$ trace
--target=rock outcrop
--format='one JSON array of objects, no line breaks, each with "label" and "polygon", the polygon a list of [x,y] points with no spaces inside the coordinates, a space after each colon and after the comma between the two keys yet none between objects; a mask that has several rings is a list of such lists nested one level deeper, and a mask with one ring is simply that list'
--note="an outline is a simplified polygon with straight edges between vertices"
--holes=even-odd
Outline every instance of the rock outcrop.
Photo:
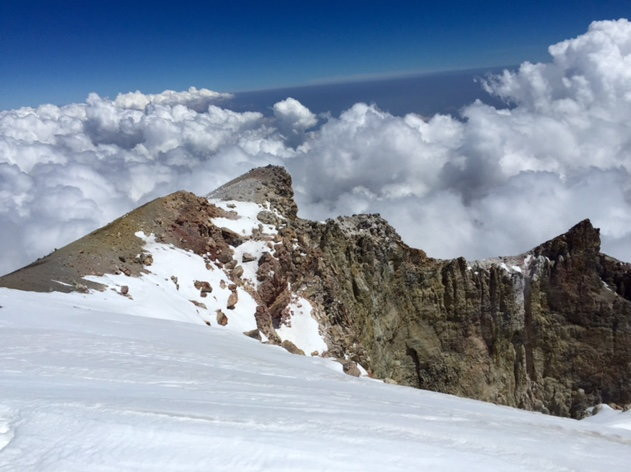
[{"label": "rock outcrop", "polygon": [[599,235],[587,219],[565,233],[521,256],[490,262],[470,263],[463,259],[437,260],[403,244],[386,222],[375,216],[358,216],[329,222],[310,233],[317,238],[318,261],[312,296],[326,307],[328,328],[335,347],[369,369],[378,378],[390,378],[399,383],[564,416],[580,417],[587,406],[603,402],[631,403],[631,303],[626,292],[631,268],[599,253]]},{"label": "rock outcrop", "polygon": [[[563,416],[581,417],[587,407],[600,403],[631,404],[631,266],[600,253],[600,234],[587,219],[559,236],[521,255],[484,261],[438,260],[406,245],[392,227],[378,215],[354,215],[319,223],[298,218],[289,175],[282,168],[270,166],[253,170],[214,191],[206,199],[181,191],[150,203],[99,230],[0,280],[0,286],[43,291],[99,287],[81,278],[86,275],[122,271],[132,277],[152,268],[136,257],[143,252],[141,241],[133,235],[138,231],[155,234],[157,239],[195,252],[228,273],[235,286],[246,288],[256,301],[257,336],[297,353],[305,352],[278,336],[278,328],[291,322],[291,308],[298,295],[309,302],[329,349],[323,355],[338,358],[357,376],[357,362],[375,377],[402,384]],[[238,234],[210,220],[235,217],[217,202],[227,200],[260,203],[265,209],[258,213],[259,228],[250,235]],[[237,246],[253,240],[267,249],[258,256],[246,251],[237,256]],[[246,263],[256,267],[255,281],[247,278]],[[275,233],[262,232],[263,224],[275,228]],[[201,281],[198,290],[211,292]],[[226,309],[234,307],[237,299],[230,300]]]}]

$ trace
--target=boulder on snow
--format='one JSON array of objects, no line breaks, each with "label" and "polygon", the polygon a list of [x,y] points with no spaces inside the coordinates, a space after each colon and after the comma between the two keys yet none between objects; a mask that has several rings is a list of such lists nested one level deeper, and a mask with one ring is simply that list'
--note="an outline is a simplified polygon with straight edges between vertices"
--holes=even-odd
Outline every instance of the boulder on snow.
[{"label": "boulder on snow", "polygon": [[293,354],[301,355],[305,355],[304,351],[299,348],[292,342],[288,340],[284,340],[283,342],[282,340],[281,347],[282,347],[289,352]]},{"label": "boulder on snow", "polygon": [[358,377],[362,374],[358,367],[356,362],[349,360],[340,360],[341,364],[342,362],[343,371],[345,374],[353,376]]},{"label": "boulder on snow", "polygon": [[233,310],[235,307],[238,301],[238,295],[236,291],[233,291],[230,295],[227,302],[227,309]]},{"label": "boulder on snow", "polygon": [[245,252],[242,255],[242,262],[245,263],[251,262],[256,260],[256,257],[255,257],[249,253]]},{"label": "boulder on snow", "polygon": [[217,310],[216,314],[217,316],[217,323],[222,326],[226,326],[228,323],[228,319],[227,315],[220,310]]},{"label": "boulder on snow", "polygon": [[206,296],[205,294],[213,292],[212,291],[212,287],[209,282],[205,281],[201,281],[195,280],[194,283],[194,287],[199,290],[200,290],[202,297]]},{"label": "boulder on snow", "polygon": [[259,330],[257,329],[252,329],[254,330],[246,331],[243,334],[247,336],[260,341],[261,340],[261,336]]}]

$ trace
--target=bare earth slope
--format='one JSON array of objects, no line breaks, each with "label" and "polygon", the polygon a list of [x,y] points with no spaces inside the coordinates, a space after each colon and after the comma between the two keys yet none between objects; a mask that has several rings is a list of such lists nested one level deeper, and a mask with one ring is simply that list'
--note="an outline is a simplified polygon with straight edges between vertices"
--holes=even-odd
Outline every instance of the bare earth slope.
[{"label": "bare earth slope", "polygon": [[[181,191],[150,203],[25,268],[0,278],[0,286],[39,291],[85,290],[99,286],[82,278],[86,275],[121,272],[132,277],[151,270],[151,258],[144,254],[143,241],[134,233],[154,234],[157,240],[197,253],[207,261],[208,270],[223,269],[234,285],[248,291],[256,302],[257,335],[280,345],[284,328],[298,325],[296,296],[308,301],[328,349],[318,354],[340,358],[349,373],[358,373],[352,360],[364,366],[373,376],[393,382],[564,416],[581,417],[588,406],[603,402],[625,406],[631,403],[631,266],[600,253],[599,233],[586,219],[562,235],[522,255],[486,261],[438,260],[404,244],[391,226],[377,215],[356,215],[318,223],[298,218],[289,175],[280,167],[257,168],[214,191],[205,199]],[[258,227],[245,231],[234,225],[241,207],[236,202],[256,202]],[[258,248],[254,257],[247,249]]]}]

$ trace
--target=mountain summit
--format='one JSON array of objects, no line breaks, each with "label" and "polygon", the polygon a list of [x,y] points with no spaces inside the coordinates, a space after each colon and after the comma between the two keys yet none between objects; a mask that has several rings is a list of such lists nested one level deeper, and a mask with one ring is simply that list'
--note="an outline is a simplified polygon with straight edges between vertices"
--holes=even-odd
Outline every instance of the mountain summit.
[{"label": "mountain summit", "polygon": [[180,191],[151,202],[22,269],[0,278],[0,286],[31,291],[79,292],[130,311],[157,305],[175,319],[240,331],[265,342],[281,345],[293,353],[337,358],[350,375],[367,375],[397,383],[563,416],[582,417],[588,407],[600,403],[631,404],[631,266],[600,253],[599,231],[586,219],[559,236],[523,254],[480,261],[434,259],[404,243],[394,229],[378,215],[352,215],[319,223],[298,218],[289,174],[281,167],[256,168],[203,197]]}]

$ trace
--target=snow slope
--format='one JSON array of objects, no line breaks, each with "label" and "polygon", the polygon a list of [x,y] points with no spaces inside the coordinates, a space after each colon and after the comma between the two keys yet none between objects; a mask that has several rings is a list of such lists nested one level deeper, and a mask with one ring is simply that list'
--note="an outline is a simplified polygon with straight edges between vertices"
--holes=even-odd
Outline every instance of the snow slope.
[{"label": "snow slope", "polygon": [[401,470],[534,471],[628,471],[631,458],[631,430],[604,424],[558,418],[344,375],[338,363],[322,358],[291,355],[280,348],[262,344],[235,331],[197,323],[132,316],[113,312],[91,295],[21,292],[0,288],[0,471],[118,471],[123,470],[202,471],[397,471]]}]

